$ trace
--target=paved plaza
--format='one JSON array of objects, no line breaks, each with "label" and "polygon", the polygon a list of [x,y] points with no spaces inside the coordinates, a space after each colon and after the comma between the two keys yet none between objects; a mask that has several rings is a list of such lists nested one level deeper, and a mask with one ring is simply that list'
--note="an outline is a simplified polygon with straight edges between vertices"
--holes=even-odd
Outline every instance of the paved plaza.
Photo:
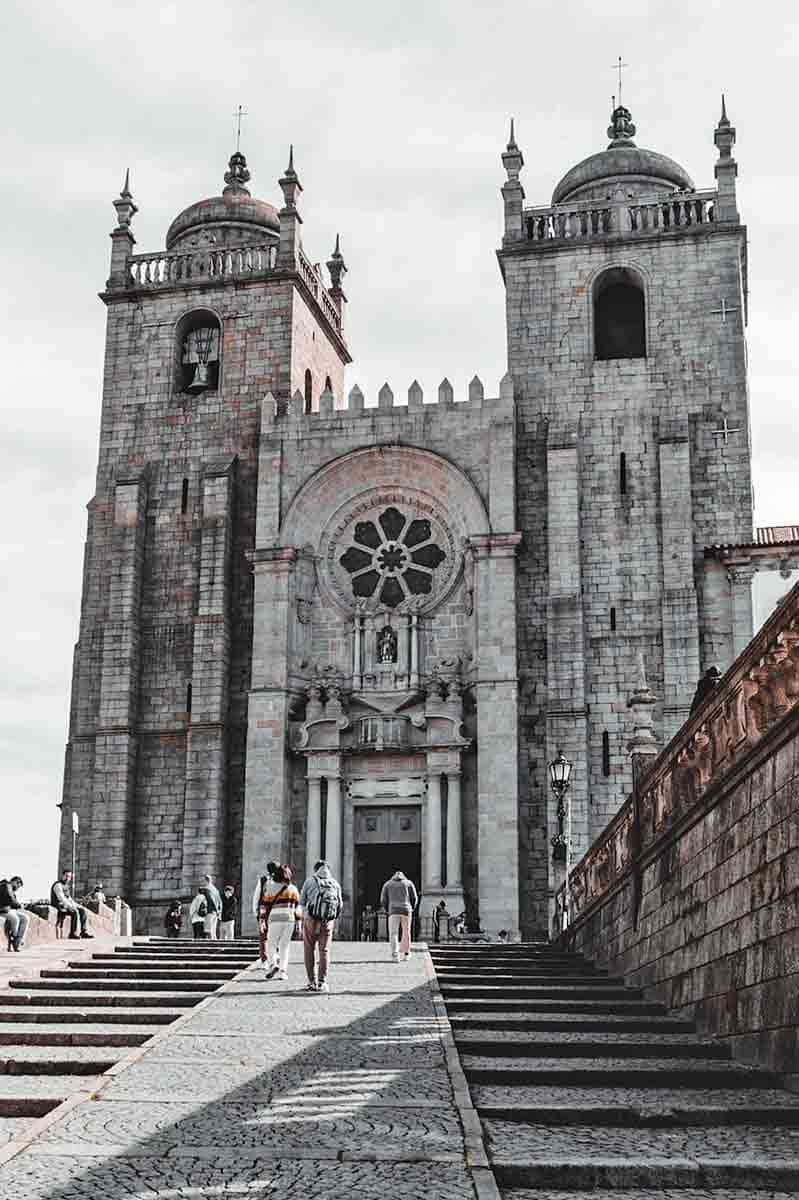
[{"label": "paved plaza", "polygon": [[0,1192],[20,1200],[114,1200],[130,1198],[270,1197],[282,1192],[296,1199],[335,1196],[459,1199],[497,1196],[442,1007],[437,1001],[427,954],[416,951],[409,963],[393,964],[385,944],[338,943],[335,947],[331,994],[306,993],[300,945],[294,945],[288,983],[265,982],[261,970],[251,967],[112,1069],[95,1092],[74,1100],[47,1117],[34,1140],[0,1169]]}]

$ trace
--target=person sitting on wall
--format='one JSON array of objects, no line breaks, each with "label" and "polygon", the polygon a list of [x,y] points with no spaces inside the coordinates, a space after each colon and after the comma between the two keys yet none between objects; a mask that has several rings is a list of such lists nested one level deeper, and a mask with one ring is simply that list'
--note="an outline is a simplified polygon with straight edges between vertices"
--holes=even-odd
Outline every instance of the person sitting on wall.
[{"label": "person sitting on wall", "polygon": [[88,927],[88,913],[86,908],[76,902],[72,896],[72,884],[73,876],[71,870],[66,869],[61,872],[61,877],[51,887],[50,904],[60,913],[68,914],[70,921],[70,939],[90,938],[94,936]]},{"label": "person sitting on wall", "polygon": [[23,880],[18,876],[13,876],[9,879],[0,880],[0,919],[3,923],[8,943],[8,949],[17,952],[22,949],[29,921],[29,917],[17,897],[16,892],[23,887]]}]

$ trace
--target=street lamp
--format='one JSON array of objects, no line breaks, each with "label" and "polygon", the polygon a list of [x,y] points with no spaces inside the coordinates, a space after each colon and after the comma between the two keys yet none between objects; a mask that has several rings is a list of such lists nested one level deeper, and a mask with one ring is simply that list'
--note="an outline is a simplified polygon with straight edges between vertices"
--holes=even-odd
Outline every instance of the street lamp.
[{"label": "street lamp", "polygon": [[[560,749],[557,756],[548,766],[551,788],[557,799],[556,813],[558,824],[558,831],[552,839],[553,862],[565,864],[564,899],[564,910],[562,916],[562,927],[566,928],[569,923],[570,901],[569,883],[571,851],[571,806],[566,806],[566,795],[568,791],[573,764],[565,757]],[[564,832],[564,824],[568,815],[567,828]]]}]

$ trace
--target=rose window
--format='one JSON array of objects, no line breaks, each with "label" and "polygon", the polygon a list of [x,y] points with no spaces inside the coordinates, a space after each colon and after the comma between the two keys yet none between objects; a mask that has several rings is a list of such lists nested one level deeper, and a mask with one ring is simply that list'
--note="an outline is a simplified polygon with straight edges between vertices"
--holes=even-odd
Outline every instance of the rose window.
[{"label": "rose window", "polygon": [[376,521],[368,520],[356,523],[352,536],[353,544],[339,558],[340,565],[350,574],[353,595],[361,599],[377,595],[380,602],[392,608],[411,596],[429,595],[432,591],[435,572],[447,555],[434,541],[430,520],[408,517],[392,506],[383,511]]}]

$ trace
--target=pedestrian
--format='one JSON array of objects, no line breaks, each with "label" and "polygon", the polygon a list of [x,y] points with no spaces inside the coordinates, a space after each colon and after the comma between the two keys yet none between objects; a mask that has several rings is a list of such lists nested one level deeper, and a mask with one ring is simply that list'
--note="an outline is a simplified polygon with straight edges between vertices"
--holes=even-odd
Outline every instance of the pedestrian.
[{"label": "pedestrian", "polygon": [[167,937],[174,938],[179,937],[183,922],[182,906],[179,900],[173,900],[170,905],[165,914],[163,922]]},{"label": "pedestrian", "polygon": [[219,928],[220,941],[232,941],[234,937],[235,923],[238,907],[238,903],[233,885],[229,884],[223,888],[222,907]]},{"label": "pedestrian", "polygon": [[[311,991],[329,992],[328,974],[330,953],[335,921],[342,911],[342,891],[339,883],[334,877],[327,862],[320,860],[315,863],[313,873],[304,881],[300,894],[299,902],[303,915],[303,932],[304,960],[307,978],[306,990]],[[318,975],[315,961],[318,944]]]},{"label": "pedestrian", "polygon": [[260,966],[266,970],[269,966],[267,959],[267,923],[260,920],[260,911],[265,897],[268,893],[269,886],[274,882],[275,874],[279,869],[279,864],[270,860],[266,865],[265,874],[261,875],[256,882],[252,898],[252,912],[258,924],[260,948]]},{"label": "pedestrian", "polygon": [[446,935],[448,928],[449,915],[445,902],[442,898],[433,910],[433,921],[434,941],[438,943],[442,940],[442,933]]},{"label": "pedestrian", "polygon": [[410,936],[411,918],[418,902],[418,895],[414,884],[400,871],[396,871],[382,887],[380,905],[388,914],[388,922],[392,959],[397,961],[410,959]]},{"label": "pedestrian", "polygon": [[8,949],[17,952],[23,948],[26,933],[29,922],[29,915],[24,909],[16,894],[23,887],[23,881],[20,876],[16,875],[7,880],[0,880],[0,920],[3,924],[8,944]]},{"label": "pedestrian", "polygon": [[206,937],[216,941],[218,933],[218,925],[222,910],[222,899],[219,891],[214,884],[212,875],[204,875],[202,885],[206,895],[208,910],[206,917]]},{"label": "pedestrian", "polygon": [[377,915],[371,904],[367,904],[364,909],[361,916],[361,940],[366,941],[376,941]]},{"label": "pedestrian", "polygon": [[106,898],[102,883],[97,883],[86,898],[86,903],[97,903],[98,905],[101,903],[106,904]]},{"label": "pedestrian", "polygon": [[274,879],[264,891],[259,909],[259,926],[266,924],[266,960],[269,965],[265,979],[286,980],[290,948],[300,896],[292,881],[292,872],[288,864],[276,868]]},{"label": "pedestrian", "polygon": [[72,896],[72,886],[73,876],[71,870],[65,869],[58,880],[51,887],[50,903],[60,913],[68,914],[70,919],[70,938],[92,938],[93,935],[88,927],[88,913],[85,907],[77,903]]},{"label": "pedestrian", "polygon": [[189,921],[192,927],[194,940],[206,939],[206,922],[208,910],[208,902],[204,889],[199,887],[191,902],[189,910]]}]

